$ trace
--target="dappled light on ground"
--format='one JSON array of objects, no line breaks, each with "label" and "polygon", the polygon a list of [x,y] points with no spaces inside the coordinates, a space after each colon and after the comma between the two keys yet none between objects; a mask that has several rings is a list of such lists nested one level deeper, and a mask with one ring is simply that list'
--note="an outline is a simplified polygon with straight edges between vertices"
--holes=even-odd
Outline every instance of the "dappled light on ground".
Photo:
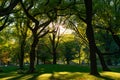
[{"label": "dappled light on ground", "polygon": [[42,73],[28,74],[18,74],[14,72],[12,73],[13,72],[9,73],[6,73],[0,74],[0,80],[120,80],[120,73],[116,72],[103,72],[99,73],[102,75],[100,76],[95,76],[88,74],[90,73],[78,72],[60,72],[46,73],[40,74]]},{"label": "dappled light on ground", "polygon": [[[0,77],[1,75],[0,80],[27,80],[33,77],[33,75],[32,74],[28,75],[20,74],[15,73],[7,74],[8,73],[5,74],[0,75]],[[3,77],[1,76],[3,75]]]},{"label": "dappled light on ground", "polygon": [[16,77],[17,77],[21,76],[15,73],[16,72],[13,72],[9,73],[0,73],[0,80],[7,80],[12,79]]},{"label": "dappled light on ground", "polygon": [[50,80],[50,77],[53,75],[49,73],[47,73],[45,74],[40,75],[35,79],[40,80]]},{"label": "dappled light on ground", "polygon": [[114,72],[103,72],[101,75],[105,77],[108,77],[112,79],[120,80],[120,73]]},{"label": "dappled light on ground", "polygon": [[106,80],[104,79],[99,77],[93,76],[88,73],[74,72],[75,73],[67,72],[56,72],[52,73],[51,74],[49,73],[48,75],[48,73],[40,75],[37,77],[37,80]]}]

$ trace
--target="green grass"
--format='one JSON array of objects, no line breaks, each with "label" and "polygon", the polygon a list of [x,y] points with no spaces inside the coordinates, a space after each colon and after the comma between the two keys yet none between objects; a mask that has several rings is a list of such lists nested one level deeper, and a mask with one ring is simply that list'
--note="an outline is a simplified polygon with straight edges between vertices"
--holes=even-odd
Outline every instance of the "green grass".
[{"label": "green grass", "polygon": [[74,65],[52,65],[48,64],[50,65],[40,65],[36,67],[37,73],[31,74],[25,74],[27,73],[22,74],[18,74],[18,67],[13,66],[5,67],[1,68],[3,69],[3,72],[0,72],[0,80],[120,80],[120,68],[118,67],[114,67],[110,68],[114,71],[108,72],[102,72],[100,68],[99,67],[99,71],[101,75],[102,76],[94,76],[89,74],[89,70],[90,70],[88,66]]}]

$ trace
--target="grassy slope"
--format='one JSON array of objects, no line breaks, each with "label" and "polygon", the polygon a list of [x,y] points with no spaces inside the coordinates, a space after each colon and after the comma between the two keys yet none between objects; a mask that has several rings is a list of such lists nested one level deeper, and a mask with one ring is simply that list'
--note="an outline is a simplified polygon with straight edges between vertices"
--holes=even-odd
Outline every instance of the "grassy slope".
[{"label": "grassy slope", "polygon": [[99,71],[101,75],[101,76],[98,77],[90,75],[89,72],[89,68],[88,66],[72,65],[39,65],[41,66],[37,66],[36,68],[38,72],[33,74],[18,74],[17,71],[17,67],[5,67],[3,68],[4,72],[1,72],[0,75],[0,80],[120,80],[120,68],[112,68],[114,72],[101,72],[101,70],[99,70]]}]

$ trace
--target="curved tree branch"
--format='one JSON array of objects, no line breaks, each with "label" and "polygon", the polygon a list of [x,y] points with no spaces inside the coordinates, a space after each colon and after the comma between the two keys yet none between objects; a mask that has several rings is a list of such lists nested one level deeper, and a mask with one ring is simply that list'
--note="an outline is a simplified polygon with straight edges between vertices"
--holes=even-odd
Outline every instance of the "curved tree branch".
[{"label": "curved tree branch", "polygon": [[14,7],[18,4],[20,0],[11,0],[10,5],[8,7],[4,8],[0,8],[0,17],[3,16],[10,14]]},{"label": "curved tree branch", "polygon": [[20,0],[20,2],[25,13],[28,18],[30,18],[37,26],[39,23],[39,21],[37,20],[28,12],[30,8],[31,9],[33,6],[33,1],[31,0],[32,1],[29,7],[26,9],[22,1],[23,0]]}]

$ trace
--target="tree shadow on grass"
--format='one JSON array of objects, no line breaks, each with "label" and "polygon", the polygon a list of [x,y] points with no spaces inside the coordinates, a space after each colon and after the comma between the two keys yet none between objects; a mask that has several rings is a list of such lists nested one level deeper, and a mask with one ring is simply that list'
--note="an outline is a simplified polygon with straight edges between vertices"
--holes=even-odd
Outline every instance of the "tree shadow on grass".
[{"label": "tree shadow on grass", "polygon": [[[5,75],[2,77],[11,77],[12,78],[6,79],[9,80],[43,80],[40,78],[38,77],[46,74],[49,74],[49,76],[44,76],[44,77],[48,77],[47,80],[68,80],[72,79],[76,80],[80,79],[81,80],[86,80],[88,76],[92,76],[95,77],[92,79],[89,80],[95,80],[97,79],[93,79],[96,78],[100,78],[106,80],[114,80],[112,77],[104,75],[103,77],[103,75],[99,76],[97,76],[89,75],[88,73],[78,72],[55,72],[51,73],[40,73],[26,74],[18,74],[16,73],[17,76],[14,75],[16,74],[12,75],[14,76],[12,77],[11,76],[11,74],[7,74],[6,76]],[[46,80],[44,78],[42,79],[44,80]]]},{"label": "tree shadow on grass", "polygon": [[2,73],[0,73],[0,79],[3,78],[5,78],[13,76],[18,76],[13,72],[7,72],[9,73],[4,72]]},{"label": "tree shadow on grass", "polygon": [[19,74],[21,75],[17,76],[6,80],[36,80],[36,78],[41,74],[37,73],[30,73],[32,74],[26,73],[22,73],[24,74]]}]

